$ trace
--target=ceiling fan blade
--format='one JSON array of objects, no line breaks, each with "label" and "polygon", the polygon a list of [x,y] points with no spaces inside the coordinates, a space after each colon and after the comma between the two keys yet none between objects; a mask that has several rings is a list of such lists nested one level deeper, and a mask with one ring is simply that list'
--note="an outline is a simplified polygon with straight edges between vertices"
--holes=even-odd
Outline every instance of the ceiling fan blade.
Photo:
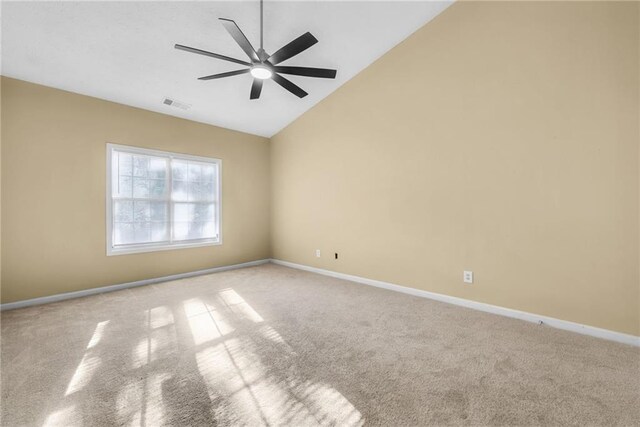
[{"label": "ceiling fan blade", "polygon": [[237,70],[206,76],[198,78],[198,80],[209,80],[216,79],[233,76],[243,74],[249,73],[250,69],[243,69],[241,70]]},{"label": "ceiling fan blade", "polygon": [[317,43],[319,41],[309,32],[307,32],[281,48],[268,58],[270,64],[275,65],[288,59],[302,52]]},{"label": "ceiling fan blade", "polygon": [[277,83],[287,90],[300,98],[303,98],[309,94],[292,82],[276,73],[274,73],[271,78]]},{"label": "ceiling fan blade", "polygon": [[247,38],[234,21],[229,19],[223,18],[218,18],[222,23],[226,29],[238,44],[253,62],[260,62],[259,58],[255,50],[250,43]]},{"label": "ceiling fan blade", "polygon": [[250,97],[250,99],[258,99],[260,96],[263,85],[264,80],[260,79],[254,78],[251,88]]},{"label": "ceiling fan blade", "polygon": [[199,49],[186,46],[178,44],[175,44],[174,48],[181,50],[215,58],[243,65],[249,66],[253,65],[251,63],[234,58],[206,51]]},{"label": "ceiling fan blade", "polygon": [[334,79],[337,71],[332,69],[316,68],[307,67],[287,66],[274,66],[273,68],[275,72],[286,74],[320,78],[325,78]]}]

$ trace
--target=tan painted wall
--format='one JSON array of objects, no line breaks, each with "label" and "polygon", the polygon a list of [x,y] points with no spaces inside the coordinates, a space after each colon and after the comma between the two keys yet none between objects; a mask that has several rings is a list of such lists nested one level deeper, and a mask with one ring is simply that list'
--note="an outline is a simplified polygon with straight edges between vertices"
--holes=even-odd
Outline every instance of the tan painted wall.
[{"label": "tan painted wall", "polygon": [[[640,335],[639,171],[640,11],[639,3],[458,3],[271,140],[199,124],[2,77],[1,136],[2,303],[269,257],[273,257]],[[105,256],[104,202],[106,141],[223,158],[223,246],[110,257]],[[462,269],[473,269],[477,279],[472,286],[461,284]],[[269,151],[271,145],[272,221],[269,225]],[[313,257],[316,247],[324,251],[321,259]]]},{"label": "tan painted wall", "polygon": [[[2,77],[2,303],[6,302],[232,264],[269,257],[269,143],[267,139],[227,130]],[[223,244],[219,246],[106,257],[105,244],[105,146],[107,142],[220,158],[223,162]]]},{"label": "tan painted wall", "polygon": [[[2,246],[1,244],[2,238],[2,234],[1,232],[2,228],[2,214],[1,216],[2,210],[2,166],[1,168],[2,162],[2,119],[1,121],[2,114],[2,102],[0,101],[0,301],[2,294],[2,254],[1,250]],[[0,78],[0,100],[2,99],[2,81]]]},{"label": "tan painted wall", "polygon": [[[639,335],[639,139],[639,3],[566,2],[554,3],[458,2],[272,139],[272,256],[286,260]],[[463,269],[475,271],[475,284],[462,284]],[[315,248],[323,250],[321,259],[314,256]]]}]

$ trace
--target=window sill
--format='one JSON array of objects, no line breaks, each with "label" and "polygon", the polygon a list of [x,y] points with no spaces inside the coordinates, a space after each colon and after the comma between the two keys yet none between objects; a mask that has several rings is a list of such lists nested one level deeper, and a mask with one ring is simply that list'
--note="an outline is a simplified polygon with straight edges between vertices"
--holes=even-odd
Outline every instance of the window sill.
[{"label": "window sill", "polygon": [[221,240],[207,240],[209,241],[191,242],[182,244],[158,245],[145,245],[122,247],[115,248],[111,247],[107,247],[107,256],[113,256],[131,254],[145,253],[152,252],[173,250],[213,246],[217,246],[222,244]]}]

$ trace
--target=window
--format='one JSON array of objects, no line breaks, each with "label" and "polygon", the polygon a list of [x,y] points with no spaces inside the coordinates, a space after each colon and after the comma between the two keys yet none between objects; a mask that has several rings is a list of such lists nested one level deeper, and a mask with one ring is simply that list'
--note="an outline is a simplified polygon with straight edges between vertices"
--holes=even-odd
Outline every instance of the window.
[{"label": "window", "polygon": [[216,159],[179,154],[111,144],[107,144],[107,255],[143,252],[220,244],[220,191],[221,161]]}]

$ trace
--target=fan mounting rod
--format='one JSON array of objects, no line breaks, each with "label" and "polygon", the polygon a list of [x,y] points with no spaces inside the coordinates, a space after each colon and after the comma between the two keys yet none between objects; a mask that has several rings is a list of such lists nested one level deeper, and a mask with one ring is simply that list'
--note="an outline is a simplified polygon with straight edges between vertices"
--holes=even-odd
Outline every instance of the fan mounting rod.
[{"label": "fan mounting rod", "polygon": [[261,51],[265,50],[263,48],[263,0],[260,0],[260,49]]}]

